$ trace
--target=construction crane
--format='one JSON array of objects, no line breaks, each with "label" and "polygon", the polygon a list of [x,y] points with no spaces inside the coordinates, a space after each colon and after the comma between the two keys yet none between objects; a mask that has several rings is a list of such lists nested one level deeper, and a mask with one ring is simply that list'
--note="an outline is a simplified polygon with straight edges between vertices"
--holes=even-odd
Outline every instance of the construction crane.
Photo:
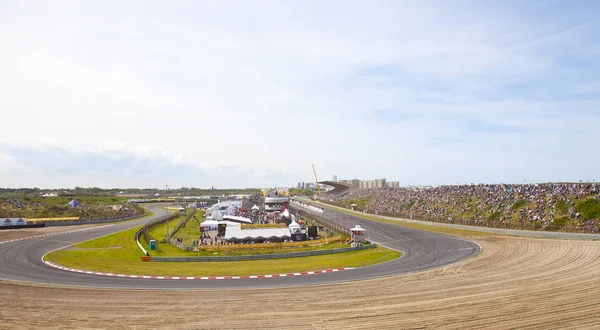
[{"label": "construction crane", "polygon": [[316,171],[313,163],[312,165],[313,171],[315,179],[315,181],[317,188],[317,196],[321,197],[320,196],[321,192],[320,191],[320,187],[319,185],[317,176]]}]

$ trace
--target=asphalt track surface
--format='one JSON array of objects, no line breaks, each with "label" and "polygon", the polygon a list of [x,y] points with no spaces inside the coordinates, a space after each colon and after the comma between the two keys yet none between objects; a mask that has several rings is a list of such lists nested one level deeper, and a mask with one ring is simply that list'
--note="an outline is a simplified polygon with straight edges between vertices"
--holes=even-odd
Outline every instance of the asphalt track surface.
[{"label": "asphalt track surface", "polygon": [[[58,235],[33,238],[0,244],[0,280],[61,286],[131,289],[236,289],[269,288],[326,284],[377,278],[416,272],[441,267],[476,256],[481,252],[481,247],[475,243],[457,238],[364,219],[325,208],[325,214],[330,220],[346,226],[360,225],[367,230],[367,239],[382,246],[402,252],[402,257],[385,263],[344,271],[312,275],[274,278],[245,279],[201,280],[194,281],[183,280],[142,279],[110,277],[64,271],[47,266],[42,261],[42,257],[49,252],[66,247],[79,242],[110,234],[140,225],[153,219],[149,218]],[[152,205],[148,208],[154,211],[160,206]],[[158,217],[163,211],[156,211]]]}]

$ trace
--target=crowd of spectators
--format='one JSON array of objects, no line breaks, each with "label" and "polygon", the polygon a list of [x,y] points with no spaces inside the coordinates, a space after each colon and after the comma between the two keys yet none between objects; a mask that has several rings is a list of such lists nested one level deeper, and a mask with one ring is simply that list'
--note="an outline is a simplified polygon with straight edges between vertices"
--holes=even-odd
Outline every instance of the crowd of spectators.
[{"label": "crowd of spectators", "polygon": [[574,184],[525,184],[519,185],[503,184],[481,185],[466,185],[427,187],[357,189],[342,197],[336,197],[328,201],[346,206],[350,203],[359,203],[359,208],[363,211],[376,214],[405,217],[405,218],[464,223],[478,225],[487,224],[490,220],[507,225],[517,222],[521,224],[536,223],[541,229],[545,229],[552,224],[559,214],[575,221],[582,230],[594,231],[594,219],[582,219],[582,215],[575,210],[575,200],[589,198],[600,199],[600,183],[576,183]]}]

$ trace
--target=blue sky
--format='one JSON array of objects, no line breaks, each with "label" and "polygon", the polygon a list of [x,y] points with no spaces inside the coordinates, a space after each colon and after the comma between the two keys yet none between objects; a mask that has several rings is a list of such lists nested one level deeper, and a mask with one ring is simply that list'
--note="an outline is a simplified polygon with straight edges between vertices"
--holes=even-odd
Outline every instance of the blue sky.
[{"label": "blue sky", "polygon": [[71,186],[138,187],[190,186],[201,187],[248,187],[285,186],[311,180],[313,162],[321,178],[397,179],[402,185],[599,180],[597,142],[600,135],[600,32],[600,3],[593,1],[352,1],[284,1],[181,1],[174,3],[143,1],[1,1],[0,6],[0,43],[10,51],[0,52],[0,106],[4,131],[0,138],[0,187],[67,187]]}]

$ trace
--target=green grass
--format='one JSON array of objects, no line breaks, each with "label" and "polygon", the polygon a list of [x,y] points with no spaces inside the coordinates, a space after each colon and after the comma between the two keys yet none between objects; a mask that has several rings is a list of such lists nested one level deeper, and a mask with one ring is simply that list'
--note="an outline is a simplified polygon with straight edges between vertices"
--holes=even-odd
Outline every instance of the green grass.
[{"label": "green grass", "polygon": [[[166,239],[166,228],[167,226],[164,222],[153,226],[148,230],[148,234],[156,239],[160,242]],[[169,230],[173,229],[179,222],[183,217],[184,216],[179,216],[177,217],[172,219],[168,221],[168,226]]]},{"label": "green grass", "polygon": [[590,219],[588,218],[599,219],[600,217],[600,200],[594,199],[587,199],[587,200],[576,202],[576,206],[575,209],[582,214],[584,219]]},{"label": "green grass", "polygon": [[564,215],[568,215],[569,205],[563,200],[558,200],[556,203],[556,210],[557,214]]},{"label": "green grass", "polygon": [[510,207],[514,210],[518,210],[524,207],[527,203],[524,199],[520,199],[518,200]]},{"label": "green grass", "polygon": [[194,216],[195,216],[197,220],[195,220],[192,218],[186,223],[186,227],[181,228],[172,236],[175,238],[180,238],[186,246],[192,244],[192,241],[197,241],[199,238],[200,228],[199,221],[203,221],[204,217],[204,211],[200,210],[197,210]]},{"label": "green grass", "polygon": [[[138,227],[110,235],[74,245],[72,248],[52,252],[46,256],[46,260],[68,267],[93,271],[124,274],[152,275],[163,276],[167,275],[180,276],[203,276],[248,275],[295,272],[344,267],[359,267],[371,265],[391,260],[401,256],[398,252],[379,247],[371,249],[331,255],[270,260],[223,262],[144,262],[140,259],[143,255],[134,239]],[[181,251],[177,248],[167,244],[158,244],[164,248],[169,247]]]}]

